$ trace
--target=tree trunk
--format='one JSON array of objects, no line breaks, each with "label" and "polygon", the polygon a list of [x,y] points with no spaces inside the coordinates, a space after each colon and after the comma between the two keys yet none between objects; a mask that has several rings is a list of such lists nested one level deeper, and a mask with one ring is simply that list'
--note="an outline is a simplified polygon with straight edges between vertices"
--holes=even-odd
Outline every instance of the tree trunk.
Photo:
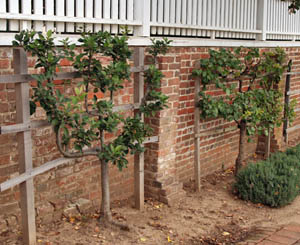
[{"label": "tree trunk", "polygon": [[239,126],[240,126],[240,133],[239,148],[239,152],[238,156],[236,160],[235,171],[235,175],[238,173],[242,166],[242,164],[246,157],[246,144],[245,144],[247,139],[246,130],[246,122],[242,120]]},{"label": "tree trunk", "polygon": [[102,160],[100,160],[101,166],[101,188],[102,192],[101,209],[101,217],[102,219],[103,217],[104,221],[108,221],[110,222],[112,221],[112,217],[110,209],[110,197],[109,182],[109,178],[108,163]]}]

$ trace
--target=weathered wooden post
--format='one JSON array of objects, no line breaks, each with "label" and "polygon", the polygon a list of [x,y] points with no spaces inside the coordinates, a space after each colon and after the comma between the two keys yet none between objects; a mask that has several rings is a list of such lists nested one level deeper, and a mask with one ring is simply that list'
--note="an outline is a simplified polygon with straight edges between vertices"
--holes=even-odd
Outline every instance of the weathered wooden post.
[{"label": "weathered wooden post", "polygon": [[[34,191],[33,178],[31,178],[20,184],[21,200],[22,230],[23,228],[23,240],[24,244],[29,245],[36,245],[36,229],[35,220],[34,197]],[[32,147],[31,132],[29,129],[28,131],[18,132],[17,136],[19,159],[19,170],[20,174],[25,173],[28,171],[32,171]],[[22,83],[15,83],[16,101],[16,123],[22,124],[26,123],[30,123],[29,91],[29,84],[26,82]],[[15,74],[28,74],[26,52],[22,49],[14,49],[13,54],[13,66]]]}]

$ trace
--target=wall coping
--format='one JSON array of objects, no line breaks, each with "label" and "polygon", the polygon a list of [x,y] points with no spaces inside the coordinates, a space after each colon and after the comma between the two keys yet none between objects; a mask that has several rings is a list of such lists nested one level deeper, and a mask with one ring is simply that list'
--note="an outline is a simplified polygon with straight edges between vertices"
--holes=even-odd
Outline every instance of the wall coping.
[{"label": "wall coping", "polygon": [[[170,46],[177,47],[240,47],[238,46],[253,47],[267,48],[274,47],[300,47],[300,41],[269,41],[247,40],[212,39],[192,38],[186,38],[170,37],[168,38],[173,41]],[[147,37],[129,37],[129,46],[151,46],[151,38]],[[14,38],[15,33],[1,33],[0,43],[0,47],[3,46],[10,47],[12,42]],[[79,35],[68,35],[65,34],[57,36],[57,41],[65,38],[69,38],[71,42],[75,42]],[[162,37],[151,37],[159,39]]]}]

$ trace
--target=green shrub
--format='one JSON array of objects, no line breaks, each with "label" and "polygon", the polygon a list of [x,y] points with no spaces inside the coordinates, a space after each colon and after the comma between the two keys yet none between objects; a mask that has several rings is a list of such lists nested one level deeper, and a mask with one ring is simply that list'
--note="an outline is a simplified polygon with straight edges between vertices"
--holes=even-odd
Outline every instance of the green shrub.
[{"label": "green shrub", "polygon": [[291,203],[299,193],[300,175],[300,146],[288,150],[284,153],[277,153],[272,155],[268,160],[250,164],[239,172],[236,178],[236,182],[234,185],[234,190],[241,199],[253,202],[254,203],[260,203],[274,207],[280,207]]}]

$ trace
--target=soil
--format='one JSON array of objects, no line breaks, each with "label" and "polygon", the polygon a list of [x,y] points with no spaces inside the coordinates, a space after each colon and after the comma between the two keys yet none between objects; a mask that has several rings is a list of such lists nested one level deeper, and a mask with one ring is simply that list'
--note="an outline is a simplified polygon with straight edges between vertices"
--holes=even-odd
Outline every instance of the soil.
[{"label": "soil", "polygon": [[[113,214],[115,220],[130,225],[130,231],[123,231],[116,227],[105,227],[99,223],[98,213],[69,219],[65,218],[58,222],[44,226],[38,225],[38,244],[54,245],[58,244],[69,245],[102,244],[112,245],[141,244],[153,245],[168,244],[212,244],[233,244],[246,239],[249,234],[262,227],[276,227],[300,220],[300,195],[291,205],[278,209],[274,209],[258,204],[254,204],[240,200],[232,194],[231,187],[234,180],[232,169],[208,176],[202,180],[202,190],[199,194],[193,191],[193,182],[188,183],[185,187],[186,195],[171,206],[160,203],[148,198],[145,203],[145,210],[141,212],[133,208],[133,200],[127,200],[120,202],[114,203]],[[20,232],[8,231],[0,234],[0,244],[22,244]]]}]

